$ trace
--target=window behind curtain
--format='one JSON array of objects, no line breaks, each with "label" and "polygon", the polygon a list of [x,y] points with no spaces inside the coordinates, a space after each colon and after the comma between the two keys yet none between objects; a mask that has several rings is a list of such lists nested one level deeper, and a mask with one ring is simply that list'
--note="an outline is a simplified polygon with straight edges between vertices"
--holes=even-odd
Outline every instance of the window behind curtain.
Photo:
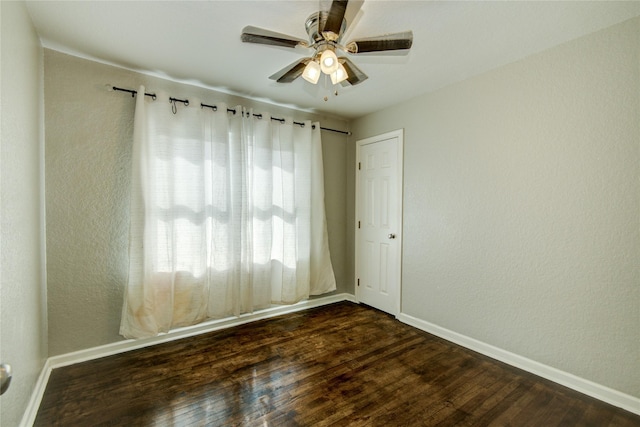
[{"label": "window behind curtain", "polygon": [[299,127],[288,118],[284,124],[272,121],[267,113],[260,119],[239,107],[235,108],[236,114],[226,113],[227,107],[221,104],[216,112],[198,107],[178,108],[177,114],[173,114],[162,93],[155,102],[140,96],[137,100],[135,118],[131,214],[130,272],[123,310],[121,333],[127,337],[144,337],[211,318],[235,315],[276,304],[295,302],[336,289],[328,249],[322,178],[322,158],[319,126],[314,130],[310,121]]}]

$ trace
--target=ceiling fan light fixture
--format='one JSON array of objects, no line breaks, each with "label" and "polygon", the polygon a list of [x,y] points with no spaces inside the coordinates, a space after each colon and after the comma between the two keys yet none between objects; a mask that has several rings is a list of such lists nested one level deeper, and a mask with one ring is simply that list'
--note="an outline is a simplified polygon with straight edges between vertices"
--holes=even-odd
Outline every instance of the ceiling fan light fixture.
[{"label": "ceiling fan light fixture", "polygon": [[339,64],[338,68],[335,72],[330,75],[332,83],[333,85],[340,83],[348,78],[348,74],[344,66],[340,63]]},{"label": "ceiling fan light fixture", "polygon": [[319,64],[315,60],[311,60],[307,65],[302,73],[302,77],[307,81],[313,84],[317,83],[320,77],[321,72],[321,68]]},{"label": "ceiling fan light fixture", "polygon": [[320,66],[323,73],[330,75],[336,71],[339,67],[339,63],[337,57],[335,53],[332,49],[325,49],[322,53],[320,57]]}]

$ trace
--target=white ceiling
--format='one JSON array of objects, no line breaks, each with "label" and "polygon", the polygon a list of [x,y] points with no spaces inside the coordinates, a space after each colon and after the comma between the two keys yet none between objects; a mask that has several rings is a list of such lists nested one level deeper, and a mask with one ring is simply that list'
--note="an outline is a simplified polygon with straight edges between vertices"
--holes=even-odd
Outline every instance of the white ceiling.
[{"label": "white ceiling", "polygon": [[[239,36],[246,25],[261,27],[307,40],[304,24],[307,17],[320,8],[320,1],[237,1],[27,1],[28,10],[45,47],[155,75],[267,101],[349,118],[355,118],[528,56],[564,42],[615,24],[640,14],[640,1],[586,1],[561,2],[557,1],[393,1],[367,0],[359,6],[352,0],[348,14],[358,11],[343,40],[413,30],[414,36],[413,48],[407,56],[351,56],[352,61],[370,77],[360,85],[339,89],[339,96],[323,100],[327,90],[320,85],[314,86],[300,78],[289,84],[280,84],[268,79],[270,75],[311,52],[306,49],[291,49],[242,43]],[[322,0],[322,7],[328,9],[329,2]]]}]

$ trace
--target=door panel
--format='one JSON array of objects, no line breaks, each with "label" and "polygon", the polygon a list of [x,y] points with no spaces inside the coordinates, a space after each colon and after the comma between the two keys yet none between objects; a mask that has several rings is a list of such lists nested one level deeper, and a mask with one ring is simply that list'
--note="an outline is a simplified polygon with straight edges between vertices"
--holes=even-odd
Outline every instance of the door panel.
[{"label": "door panel", "polygon": [[401,232],[402,206],[402,130],[359,141],[357,148],[358,168],[356,210],[357,221],[356,238],[356,294],[359,301],[395,315],[399,314],[400,310]]}]

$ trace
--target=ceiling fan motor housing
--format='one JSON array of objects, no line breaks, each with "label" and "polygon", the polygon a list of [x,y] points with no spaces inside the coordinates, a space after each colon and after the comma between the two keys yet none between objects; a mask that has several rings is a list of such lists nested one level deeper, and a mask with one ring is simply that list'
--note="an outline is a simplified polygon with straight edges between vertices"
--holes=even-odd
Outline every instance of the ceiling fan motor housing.
[{"label": "ceiling fan motor housing", "polygon": [[[314,13],[309,16],[305,22],[305,28],[310,40],[311,44],[320,43],[326,40],[326,39],[322,32],[325,26],[328,16],[328,12],[324,11],[320,11]],[[328,41],[338,42],[340,39],[346,28],[346,20],[343,18],[340,30],[340,36],[333,40],[327,40]]]}]

